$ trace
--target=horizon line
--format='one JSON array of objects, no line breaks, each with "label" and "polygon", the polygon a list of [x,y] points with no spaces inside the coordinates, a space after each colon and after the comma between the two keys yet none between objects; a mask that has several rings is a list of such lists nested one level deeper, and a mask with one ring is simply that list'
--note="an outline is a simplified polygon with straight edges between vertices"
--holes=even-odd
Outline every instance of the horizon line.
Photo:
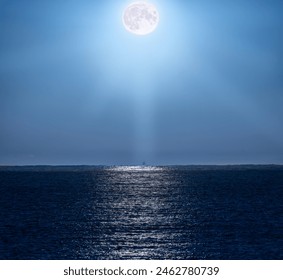
[{"label": "horizon line", "polygon": [[222,164],[24,164],[14,165],[6,164],[0,164],[0,167],[46,167],[44,166],[53,167],[71,167],[86,166],[93,167],[110,166],[108,167],[115,166],[138,166],[136,167],[145,166],[151,167],[166,166],[283,166],[283,163],[226,163]]}]

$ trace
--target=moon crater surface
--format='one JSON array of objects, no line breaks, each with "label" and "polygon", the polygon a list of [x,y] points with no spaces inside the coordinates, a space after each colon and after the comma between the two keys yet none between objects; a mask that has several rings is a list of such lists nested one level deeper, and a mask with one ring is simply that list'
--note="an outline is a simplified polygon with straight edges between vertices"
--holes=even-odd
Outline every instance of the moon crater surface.
[{"label": "moon crater surface", "polygon": [[153,4],[146,2],[141,1],[137,2],[134,2],[127,6],[123,14],[123,23],[127,31],[128,31],[137,35],[146,35],[154,31],[158,25],[159,21],[159,14],[156,8]]}]

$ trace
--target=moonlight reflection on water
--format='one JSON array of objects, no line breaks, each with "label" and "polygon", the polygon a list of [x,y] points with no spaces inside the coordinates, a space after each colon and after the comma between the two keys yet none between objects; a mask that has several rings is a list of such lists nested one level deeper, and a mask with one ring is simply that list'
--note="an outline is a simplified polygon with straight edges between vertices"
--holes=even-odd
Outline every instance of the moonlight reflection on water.
[{"label": "moonlight reflection on water", "polygon": [[5,259],[281,259],[283,255],[280,249],[278,236],[282,236],[282,222],[279,218],[282,200],[283,169],[269,168],[243,168],[209,167],[205,168],[185,167],[115,166],[107,167],[48,168],[44,170],[0,171],[0,203],[1,207],[0,218],[0,256]]}]

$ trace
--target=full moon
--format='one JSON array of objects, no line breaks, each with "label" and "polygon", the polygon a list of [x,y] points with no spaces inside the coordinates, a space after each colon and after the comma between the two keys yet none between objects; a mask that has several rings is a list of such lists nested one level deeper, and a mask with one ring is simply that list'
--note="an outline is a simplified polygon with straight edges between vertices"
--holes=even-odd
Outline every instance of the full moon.
[{"label": "full moon", "polygon": [[159,22],[159,14],[155,6],[154,5],[147,2],[140,1],[138,2],[134,2],[127,6],[124,12],[122,17],[124,26],[125,26],[126,30],[137,35],[146,35],[154,31],[156,28]]}]

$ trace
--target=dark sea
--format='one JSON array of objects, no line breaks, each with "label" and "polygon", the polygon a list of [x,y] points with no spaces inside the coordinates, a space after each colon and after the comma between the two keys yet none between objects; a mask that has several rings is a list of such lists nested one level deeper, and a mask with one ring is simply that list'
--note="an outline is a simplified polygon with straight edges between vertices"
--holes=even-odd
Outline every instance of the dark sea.
[{"label": "dark sea", "polygon": [[283,166],[177,166],[167,167],[133,166],[94,167],[90,166],[58,167],[40,166],[42,167],[0,167],[0,259],[89,259],[93,260],[154,259],[188,260],[241,259],[245,260],[256,259],[283,259]]}]

